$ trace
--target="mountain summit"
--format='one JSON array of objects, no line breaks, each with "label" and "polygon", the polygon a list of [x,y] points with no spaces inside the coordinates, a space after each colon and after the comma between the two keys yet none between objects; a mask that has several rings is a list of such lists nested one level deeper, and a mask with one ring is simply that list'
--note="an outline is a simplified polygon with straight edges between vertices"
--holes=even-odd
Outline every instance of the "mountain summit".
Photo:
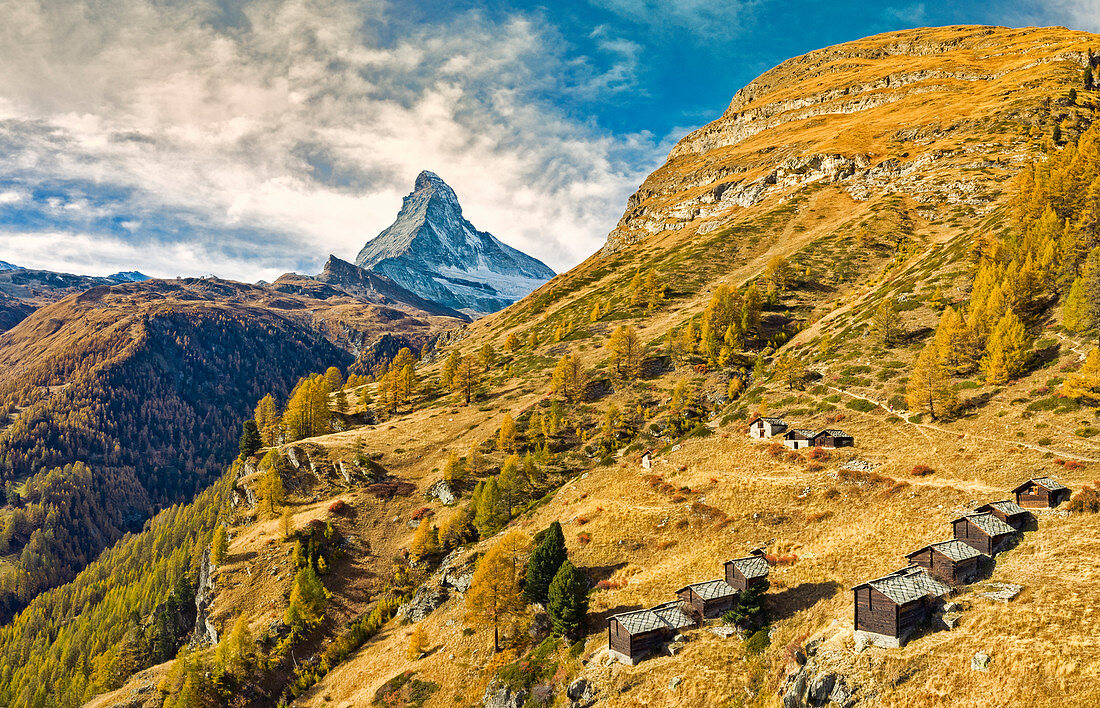
[{"label": "mountain summit", "polygon": [[405,288],[427,299],[473,315],[481,315],[500,310],[526,295],[553,277],[555,272],[538,260],[503,243],[489,233],[477,230],[463,215],[455,192],[439,176],[424,170],[417,177],[413,192],[406,196],[395,222],[365,245],[355,260],[356,265],[383,274]]}]

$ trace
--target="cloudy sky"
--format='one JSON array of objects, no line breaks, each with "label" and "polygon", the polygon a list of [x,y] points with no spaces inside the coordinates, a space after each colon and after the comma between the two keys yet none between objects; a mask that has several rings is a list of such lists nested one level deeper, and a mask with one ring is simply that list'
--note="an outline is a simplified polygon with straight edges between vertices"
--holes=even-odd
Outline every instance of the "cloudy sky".
[{"label": "cloudy sky", "polygon": [[351,260],[363,243],[390,223],[419,170],[431,169],[453,186],[473,223],[563,271],[596,250],[623,211],[626,198],[686,131],[718,117],[738,88],[790,55],[895,28],[961,23],[1066,25],[1100,32],[1100,0],[921,2],[799,2],[784,0],[557,0],[543,5],[504,0],[195,0],[0,0],[0,260],[31,267],[95,274],[135,269],[157,276],[212,274],[245,280],[270,279],[285,271],[316,272],[329,253]]}]

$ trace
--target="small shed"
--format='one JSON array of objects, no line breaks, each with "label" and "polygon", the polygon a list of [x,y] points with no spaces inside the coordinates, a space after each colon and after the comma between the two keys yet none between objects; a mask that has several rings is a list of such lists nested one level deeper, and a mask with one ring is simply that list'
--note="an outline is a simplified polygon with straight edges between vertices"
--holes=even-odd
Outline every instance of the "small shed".
[{"label": "small shed", "polygon": [[982,554],[975,548],[957,539],[953,539],[928,545],[905,556],[911,564],[927,569],[935,579],[951,585],[967,584],[974,581],[977,577]]},{"label": "small shed", "polygon": [[981,505],[975,511],[979,513],[990,513],[1003,521],[1017,530],[1022,530],[1032,518],[1032,514],[1012,500],[1004,500]]},{"label": "small shed", "polygon": [[854,445],[854,438],[850,435],[839,429],[824,429],[816,434],[811,441],[814,446],[829,448],[834,448],[849,447]]},{"label": "small shed", "polygon": [[724,563],[725,575],[725,582],[737,591],[743,591],[757,585],[766,591],[768,584],[769,565],[763,554],[754,554],[746,557],[729,560]]},{"label": "small shed", "polygon": [[624,663],[633,665],[652,652],[682,629],[692,627],[696,624],[689,611],[679,599],[647,609],[632,611],[611,616],[608,620],[609,642],[609,651],[612,657]]},{"label": "small shed", "polygon": [[1055,508],[1062,502],[1069,499],[1071,493],[1069,489],[1051,478],[1047,477],[1031,479],[1015,488],[1013,491],[1016,497],[1016,502],[1019,506],[1029,508]]},{"label": "small shed", "polygon": [[772,417],[758,417],[749,423],[749,433],[751,438],[758,439],[765,439],[782,434],[787,431],[788,426],[786,422],[781,419]]},{"label": "small shed", "polygon": [[686,586],[677,591],[677,596],[699,613],[702,618],[709,619],[717,617],[734,607],[740,592],[722,578]]},{"label": "small shed", "polygon": [[942,598],[950,592],[950,588],[934,578],[926,569],[918,566],[910,566],[883,577],[868,581],[852,588],[854,595],[854,624],[856,637],[865,639],[878,646],[893,648],[900,647],[930,615]]},{"label": "small shed", "polygon": [[954,538],[963,542],[984,554],[992,556],[1001,550],[1007,541],[1013,537],[1018,531],[989,512],[978,514],[969,514],[952,521]]},{"label": "small shed", "polygon": [[784,436],[784,445],[794,450],[811,447],[814,439],[816,435],[815,431],[804,429],[794,429],[787,432]]}]

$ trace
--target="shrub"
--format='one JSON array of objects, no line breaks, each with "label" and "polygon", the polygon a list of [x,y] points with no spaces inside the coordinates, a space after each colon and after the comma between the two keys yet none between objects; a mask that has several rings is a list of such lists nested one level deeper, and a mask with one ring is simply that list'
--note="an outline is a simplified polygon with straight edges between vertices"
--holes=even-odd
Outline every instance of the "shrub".
[{"label": "shrub", "polygon": [[767,448],[767,453],[771,456],[777,458],[785,454],[786,450],[785,446],[781,443],[777,442],[771,442]]},{"label": "shrub", "polygon": [[337,499],[329,505],[328,510],[330,513],[337,514],[344,514],[349,508],[346,502],[341,499]]},{"label": "shrub", "polygon": [[1090,438],[1100,434],[1100,429],[1090,426],[1084,426],[1075,430],[1074,434],[1080,437]]},{"label": "shrub", "polygon": [[757,656],[763,653],[770,645],[770,634],[767,629],[762,629],[755,632],[745,641],[744,645],[746,653],[752,656]]},{"label": "shrub", "polygon": [[831,453],[823,447],[813,447],[808,454],[808,458],[812,460],[827,461],[831,458]]},{"label": "shrub", "polygon": [[923,464],[915,464],[911,471],[911,475],[917,477],[922,477],[930,475],[934,473],[933,468]]},{"label": "shrub", "polygon": [[867,413],[877,408],[877,404],[863,399],[854,399],[846,403],[847,408],[860,412]]},{"label": "shrub", "polygon": [[582,532],[577,535],[577,539],[578,543],[582,545],[586,545],[591,542],[591,535],[587,532]]},{"label": "shrub", "polygon": [[1086,485],[1072,498],[1067,506],[1068,511],[1090,513],[1100,513],[1100,482],[1096,482],[1094,487]]},{"label": "shrub", "polygon": [[434,511],[428,507],[424,506],[416,510],[411,516],[411,520],[422,520],[431,516],[434,515]]}]

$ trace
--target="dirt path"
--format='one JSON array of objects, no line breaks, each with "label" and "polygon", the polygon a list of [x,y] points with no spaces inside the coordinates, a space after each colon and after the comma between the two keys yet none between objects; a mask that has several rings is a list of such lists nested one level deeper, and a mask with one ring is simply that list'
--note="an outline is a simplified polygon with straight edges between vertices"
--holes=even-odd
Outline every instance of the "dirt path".
[{"label": "dirt path", "polygon": [[904,423],[919,429],[929,430],[960,439],[972,439],[1025,448],[1054,455],[1063,458],[1092,463],[1100,462],[1100,459],[1092,458],[1033,444],[964,432],[957,432],[926,423],[916,423],[909,420],[909,412],[902,410],[894,410],[886,403],[869,397],[832,386],[828,386],[829,389],[850,397],[868,401],[901,418]]}]

